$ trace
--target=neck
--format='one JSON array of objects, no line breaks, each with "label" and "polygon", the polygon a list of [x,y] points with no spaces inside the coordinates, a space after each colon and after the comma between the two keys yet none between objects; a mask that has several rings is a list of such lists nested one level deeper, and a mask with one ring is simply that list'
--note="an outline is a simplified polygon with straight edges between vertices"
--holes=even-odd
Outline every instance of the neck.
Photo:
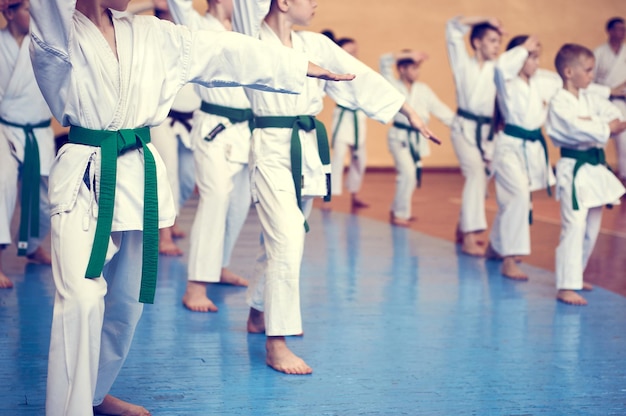
[{"label": "neck", "polygon": [[623,41],[619,39],[609,39],[609,45],[611,48],[615,53],[619,52],[620,49],[623,43]]},{"label": "neck", "polygon": [[273,12],[271,11],[265,19],[265,21],[268,25],[274,32],[279,38],[282,44],[289,47],[292,47],[291,34],[292,28],[292,24],[287,18],[285,14],[278,12]]},{"label": "neck", "polygon": [[208,13],[219,21],[227,30],[232,31],[232,18],[231,14],[227,13],[227,12],[221,3],[213,3],[209,9]]},{"label": "neck", "polygon": [[569,80],[566,80],[564,83],[564,89],[568,91],[578,98],[579,96],[579,88],[574,86]]},{"label": "neck", "polygon": [[9,32],[16,41],[19,46],[21,46],[23,41],[23,40],[27,34],[23,32],[19,29],[12,25],[8,25],[8,28],[7,26]]},{"label": "neck", "polygon": [[76,10],[80,11],[86,17],[103,32],[111,28],[112,24],[109,12],[107,8],[101,6],[99,1],[95,1],[77,0],[76,5]]},{"label": "neck", "polygon": [[410,90],[412,86],[413,82],[412,82],[405,78],[401,78],[402,83],[403,83],[408,90]]},{"label": "neck", "polygon": [[483,54],[478,51],[476,51],[475,55],[476,59],[479,64],[480,68],[481,67],[485,64],[484,63],[488,61],[488,60]]},{"label": "neck", "polygon": [[526,74],[522,72],[521,71],[518,75],[525,83],[529,83],[529,76]]}]

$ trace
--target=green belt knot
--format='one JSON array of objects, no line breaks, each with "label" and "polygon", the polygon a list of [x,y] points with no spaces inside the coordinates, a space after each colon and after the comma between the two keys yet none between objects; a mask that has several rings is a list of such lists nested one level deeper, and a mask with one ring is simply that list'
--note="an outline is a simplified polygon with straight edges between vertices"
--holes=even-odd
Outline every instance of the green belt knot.
[{"label": "green belt knot", "polygon": [[[494,120],[493,117],[484,116],[480,116],[463,109],[459,108],[457,110],[457,115],[461,117],[476,122],[475,137],[476,145],[480,153],[482,159],[485,161],[485,155],[484,150],[482,146],[482,129],[483,125],[490,125],[490,128],[487,139],[488,141],[492,141],[494,136],[494,128],[493,124]],[[485,173],[489,174],[488,168]]]},{"label": "green belt knot", "polygon": [[[320,159],[323,165],[330,166],[330,152],[326,130],[323,124],[313,116],[309,115],[300,115],[298,116],[261,116],[254,119],[255,128],[290,128],[292,131],[291,135],[290,152],[291,170],[297,204],[302,210],[302,190],[303,186],[302,165],[302,147],[299,136],[299,131],[302,130],[309,132],[315,130],[317,139],[318,151]],[[330,201],[331,195],[331,186],[330,173],[326,173],[326,181],[327,193],[323,200]],[[306,231],[310,230],[308,224],[305,220],[304,226]]]},{"label": "green belt knot", "polygon": [[576,161],[573,171],[572,184],[572,202],[574,210],[579,210],[579,206],[577,200],[575,181],[578,171],[584,164],[597,165],[606,165],[605,153],[603,149],[597,148],[593,148],[586,150],[579,150],[567,148],[561,148],[560,153],[561,153],[561,157],[575,159]]},{"label": "green belt knot", "polygon": [[[528,130],[518,126],[510,124],[505,124],[503,133],[511,137],[518,138],[524,141],[524,155],[526,158],[526,141],[536,142],[537,140],[541,144],[546,162],[547,173],[546,174],[546,189],[548,196],[552,196],[549,181],[549,174],[550,166],[548,150],[546,141],[540,128],[532,130]],[[532,212],[531,210],[530,222],[532,225]]]},{"label": "green belt knot", "polygon": [[158,201],[156,167],[154,157],[147,145],[150,141],[150,131],[148,127],[144,127],[133,129],[123,129],[115,131],[93,130],[71,125],[69,136],[69,141],[73,143],[101,148],[100,181],[100,186],[98,198],[98,216],[93,246],[85,276],[87,278],[97,278],[101,276],[105,261],[112,227],[117,177],[117,157],[133,149],[142,148],[144,157],[144,197],[143,232],[142,277],[139,301],[143,303],[153,303],[155,294],[158,263]]},{"label": "green belt knot", "polygon": [[38,128],[45,128],[50,126],[52,120],[48,119],[35,124],[19,124],[0,118],[0,123],[8,126],[22,129],[25,136],[24,159],[21,171],[22,190],[21,191],[21,211],[18,242],[18,256],[25,256],[27,253],[29,237],[39,237],[39,214],[41,173],[39,149],[34,130]]},{"label": "green belt knot", "polygon": [[[421,187],[422,171],[422,167],[421,156],[419,150],[420,131],[406,124],[400,122],[394,121],[393,123],[393,127],[403,130],[408,131],[408,139],[409,149],[414,162],[416,167],[416,172],[417,188]],[[415,133],[416,141],[415,145],[411,140],[411,135]]]}]

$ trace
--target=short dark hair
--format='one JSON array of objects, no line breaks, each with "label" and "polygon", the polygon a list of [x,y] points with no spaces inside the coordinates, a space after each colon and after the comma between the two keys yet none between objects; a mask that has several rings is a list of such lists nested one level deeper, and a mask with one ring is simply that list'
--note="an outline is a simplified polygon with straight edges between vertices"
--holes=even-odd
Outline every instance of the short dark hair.
[{"label": "short dark hair", "polygon": [[[412,58],[408,57],[406,58],[398,59],[396,62],[396,68],[399,69],[402,67],[418,63]],[[412,50],[410,49],[402,49],[401,52],[412,52]]]},{"label": "short dark hair", "polygon": [[326,36],[334,42],[336,42],[334,33],[332,30],[328,29],[324,30],[320,33]]},{"label": "short dark hair", "polygon": [[560,76],[564,79],[564,70],[572,65],[576,61],[581,57],[594,58],[594,54],[591,50],[584,46],[576,44],[564,44],[559,50],[556,56],[555,61],[555,66]]},{"label": "short dark hair", "polygon": [[337,45],[341,47],[342,47],[347,44],[354,43],[355,43],[355,39],[348,37],[344,37],[337,40],[336,41]]},{"label": "short dark hair", "polygon": [[512,38],[507,45],[506,49],[507,51],[525,43],[529,36],[527,35],[519,35]]},{"label": "short dark hair", "polygon": [[625,20],[623,18],[619,17],[614,17],[610,19],[609,19],[606,24],[606,30],[608,31],[614,28],[615,26],[616,25],[620,23],[624,24],[625,22]]},{"label": "short dark hair", "polygon": [[492,30],[499,34],[500,32],[498,28],[488,23],[479,23],[481,24],[474,25],[471,30],[470,35],[470,43],[472,48],[474,49],[474,40],[480,40],[486,35],[488,31]]}]

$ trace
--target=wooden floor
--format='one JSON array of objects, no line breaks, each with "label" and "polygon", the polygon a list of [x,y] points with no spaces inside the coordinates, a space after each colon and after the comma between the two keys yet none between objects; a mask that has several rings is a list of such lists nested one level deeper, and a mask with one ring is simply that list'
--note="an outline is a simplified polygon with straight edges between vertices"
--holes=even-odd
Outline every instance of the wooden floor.
[{"label": "wooden floor", "polygon": [[[533,254],[522,267],[532,276],[527,284],[501,278],[498,263],[462,255],[451,241],[458,215],[461,181],[456,174],[426,174],[423,188],[415,194],[415,214],[419,219],[410,230],[387,224],[395,177],[388,173],[369,173],[362,196],[372,207],[350,215],[347,197],[337,198],[333,212],[312,211],[300,281],[305,337],[289,339],[289,345],[315,369],[311,376],[289,376],[272,371],[264,362],[264,336],[246,334],[245,289],[215,285],[208,292],[221,310],[216,314],[189,313],[180,303],[186,280],[186,257],[160,259],[156,304],[146,306],[127,361],[111,393],[147,407],[157,415],[626,415],[626,299],[624,295],[624,216],[619,208],[606,213],[603,231],[588,276],[603,287],[588,293],[589,307],[570,307],[556,302],[552,269],[554,246],[558,238],[558,204],[539,195],[535,199],[536,223],[533,227]],[[13,247],[4,254],[15,288],[0,292],[0,416],[42,415],[45,398],[47,354],[54,291],[50,268],[17,261]],[[246,276],[252,274],[260,227],[252,210],[234,254],[233,270]],[[190,229],[196,201],[190,201],[179,218],[183,228]],[[495,202],[489,198],[489,218],[493,218]],[[188,251],[187,239],[179,242]]]}]

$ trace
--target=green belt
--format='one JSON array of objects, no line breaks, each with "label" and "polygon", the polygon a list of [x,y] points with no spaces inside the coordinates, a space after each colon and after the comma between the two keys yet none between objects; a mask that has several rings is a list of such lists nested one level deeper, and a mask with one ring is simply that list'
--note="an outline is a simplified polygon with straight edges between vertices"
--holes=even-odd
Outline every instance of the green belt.
[{"label": "green belt", "polygon": [[69,134],[69,142],[101,148],[100,187],[98,199],[98,217],[93,246],[85,276],[87,278],[97,278],[101,276],[107,252],[112,226],[116,187],[117,165],[117,157],[130,150],[143,148],[145,172],[144,177],[143,243],[142,266],[142,277],[139,301],[143,303],[153,303],[156,287],[158,260],[158,202],[156,168],[154,157],[147,146],[150,141],[150,129],[146,127],[114,131],[92,130],[76,126],[71,126]]},{"label": "green belt", "polygon": [[415,163],[416,171],[417,187],[421,187],[422,167],[421,156],[419,152],[419,148],[415,148],[412,142],[410,137],[411,133],[416,133],[416,138],[417,146],[419,146],[420,134],[418,130],[413,128],[409,125],[393,121],[393,127],[407,131],[409,135],[408,141],[409,145],[409,149],[412,157]]},{"label": "green belt", "polygon": [[336,106],[341,109],[338,119],[337,123],[333,132],[332,139],[332,146],[334,147],[335,140],[337,132],[341,123],[343,116],[345,112],[349,112],[353,114],[354,132],[354,151],[358,150],[359,146],[359,136],[358,123],[357,110],[350,109],[339,105]]},{"label": "green belt", "polygon": [[485,116],[479,116],[458,107],[457,111],[457,115],[461,117],[476,122],[475,138],[476,144],[479,151],[483,160],[484,160],[484,151],[482,147],[482,126],[488,123],[491,127],[488,134],[487,140],[492,141],[494,136],[493,125],[493,118]]},{"label": "green belt", "polygon": [[21,212],[18,242],[18,256],[25,256],[27,253],[29,237],[39,237],[39,214],[41,173],[40,168],[40,158],[38,144],[33,129],[49,127],[51,123],[50,119],[34,124],[17,124],[0,118],[0,124],[23,129],[25,136],[25,141],[24,158],[21,175],[22,182],[21,199]]},{"label": "green belt", "polygon": [[596,165],[606,165],[605,154],[604,149],[594,148],[586,150],[578,150],[567,148],[561,148],[560,151],[561,157],[575,159],[576,161],[573,171],[572,186],[572,202],[574,210],[578,210],[579,206],[577,200],[575,183],[575,179],[579,169],[585,164]]},{"label": "green belt", "polygon": [[[255,117],[254,124],[256,128],[292,128],[291,141],[291,169],[298,206],[302,209],[302,199],[301,195],[302,189],[302,151],[301,144],[298,132],[301,130],[308,132],[316,129],[318,149],[320,159],[323,165],[330,165],[330,152],[326,130],[323,124],[313,116],[307,115],[301,115],[297,116],[269,116]],[[326,173],[327,193],[323,201],[330,201],[331,197],[331,187],[330,174]],[[308,232],[309,228],[308,224],[305,219],[304,228]]]},{"label": "green belt", "polygon": [[248,125],[251,132],[254,128],[253,122],[254,120],[254,116],[252,110],[248,108],[244,109],[222,106],[203,101],[201,104],[200,110],[206,113],[220,116],[228,119],[233,124],[244,122],[248,121]]},{"label": "green belt", "polygon": [[[547,144],[545,138],[542,133],[541,129],[528,130],[515,125],[507,124],[506,123],[503,131],[506,135],[523,140],[525,159],[526,157],[525,147],[527,141],[535,142],[539,141],[543,149],[546,162],[546,166],[549,171],[550,168]],[[548,196],[552,196],[549,181],[549,172],[547,174],[547,180],[546,189]],[[531,197],[531,208],[529,214],[529,223],[532,224],[532,195]]]}]

